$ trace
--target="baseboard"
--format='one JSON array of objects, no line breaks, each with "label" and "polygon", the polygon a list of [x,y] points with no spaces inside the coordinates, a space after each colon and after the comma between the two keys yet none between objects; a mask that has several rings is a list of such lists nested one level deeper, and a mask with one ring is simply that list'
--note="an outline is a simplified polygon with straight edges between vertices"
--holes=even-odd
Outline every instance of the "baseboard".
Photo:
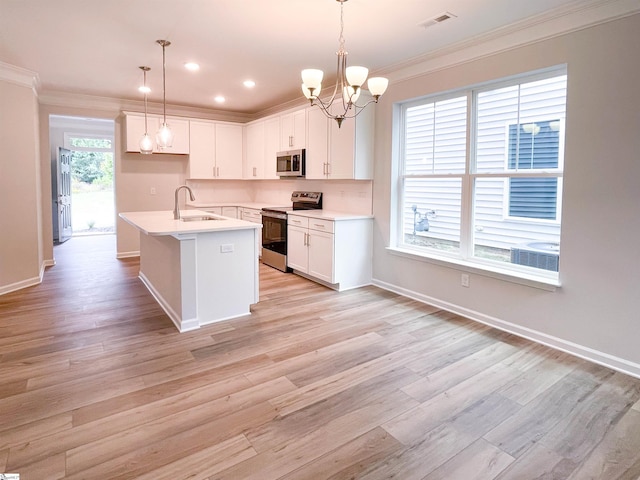
[{"label": "baseboard", "polygon": [[116,257],[118,259],[130,258],[135,257],[139,257],[141,252],[137,251],[132,251],[130,252],[117,252]]},{"label": "baseboard", "polygon": [[142,272],[140,272],[139,277],[149,291],[177,328],[180,333],[185,332],[199,328],[199,323],[197,318],[186,320],[188,321],[183,321],[180,317],[166,301]]},{"label": "baseboard", "polygon": [[375,279],[371,282],[378,287],[427,304],[435,306],[447,311],[458,314],[470,319],[535,342],[609,368],[640,379],[640,364],[636,363],[544,333],[495,318],[481,313],[410,290]]},{"label": "baseboard", "polygon": [[40,284],[42,280],[42,273],[36,277],[32,277],[21,281],[6,285],[0,287],[0,295],[2,295],[33,286]]}]

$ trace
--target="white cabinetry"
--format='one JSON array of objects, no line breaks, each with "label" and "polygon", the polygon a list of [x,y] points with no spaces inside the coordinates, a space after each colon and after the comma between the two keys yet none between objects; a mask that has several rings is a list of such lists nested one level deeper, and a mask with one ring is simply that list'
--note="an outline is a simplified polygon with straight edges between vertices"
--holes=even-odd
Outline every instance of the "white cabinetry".
[{"label": "white cabinetry", "polygon": [[357,117],[345,119],[340,128],[335,120],[326,118],[318,107],[309,107],[307,112],[308,124],[308,143],[306,155],[306,178],[315,179],[359,179],[367,180],[373,178],[373,134],[375,115],[375,106],[371,105],[363,110]]},{"label": "white cabinetry", "polygon": [[200,179],[242,179],[242,171],[243,134],[242,126],[201,121],[190,121],[191,138],[190,143],[189,177]]},{"label": "white cabinetry", "polygon": [[201,209],[205,211],[217,215],[219,215],[231,218],[239,218],[238,211],[238,207],[234,206],[221,206],[219,207],[206,207]]},{"label": "white cabinetry", "polygon": [[306,113],[304,109],[285,114],[280,116],[280,146],[281,150],[298,149],[305,148],[306,142]]},{"label": "white cabinetry", "polygon": [[[254,223],[262,224],[261,210],[242,207],[239,207],[239,215],[240,219]],[[257,237],[257,247],[260,257],[262,254],[262,242],[261,233],[259,233]]]},{"label": "white cabinetry", "polygon": [[370,284],[372,268],[372,222],[370,218],[357,218],[334,221],[320,218],[292,215],[288,215],[287,265],[297,273],[339,290],[354,288]]},{"label": "white cabinetry", "polygon": [[[167,117],[167,122],[171,128],[174,134],[174,139],[172,147],[159,150],[155,142],[155,135],[163,120],[163,116],[153,115],[147,115],[147,133],[151,136],[154,145],[153,149],[153,153],[179,154],[189,154],[189,146],[190,132],[188,120],[175,117]],[[125,112],[125,152],[140,152],[139,142],[145,131],[145,123],[144,114],[129,112]]]},{"label": "white cabinetry", "polygon": [[245,159],[243,167],[243,178],[248,179],[264,179],[265,157],[266,148],[265,141],[265,121],[259,121],[246,126],[245,134]]},{"label": "white cabinetry", "polygon": [[278,116],[265,120],[265,162],[264,179],[278,179],[279,177],[276,171],[276,155],[280,150],[280,120]]}]

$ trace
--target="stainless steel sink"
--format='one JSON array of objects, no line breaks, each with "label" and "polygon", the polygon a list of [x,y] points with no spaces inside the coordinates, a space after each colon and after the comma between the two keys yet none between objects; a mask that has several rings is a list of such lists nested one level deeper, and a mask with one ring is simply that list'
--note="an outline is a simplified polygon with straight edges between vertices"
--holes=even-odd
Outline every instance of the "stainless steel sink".
[{"label": "stainless steel sink", "polygon": [[222,220],[224,219],[210,216],[187,216],[189,217],[183,217],[179,220],[185,222],[204,221],[218,220]]}]

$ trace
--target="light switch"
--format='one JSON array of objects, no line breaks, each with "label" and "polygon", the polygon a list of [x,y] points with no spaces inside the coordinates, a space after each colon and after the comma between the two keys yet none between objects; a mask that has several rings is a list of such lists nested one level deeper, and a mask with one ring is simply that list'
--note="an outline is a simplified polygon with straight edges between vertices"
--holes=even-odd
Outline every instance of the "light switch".
[{"label": "light switch", "polygon": [[220,249],[221,253],[230,253],[234,252],[234,245],[232,244],[224,244],[220,246]]}]

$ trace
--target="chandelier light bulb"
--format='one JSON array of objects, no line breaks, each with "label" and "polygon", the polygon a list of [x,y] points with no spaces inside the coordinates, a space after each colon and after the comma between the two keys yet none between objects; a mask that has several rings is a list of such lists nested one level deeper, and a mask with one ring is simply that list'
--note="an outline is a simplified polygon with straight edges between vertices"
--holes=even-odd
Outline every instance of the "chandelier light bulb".
[{"label": "chandelier light bulb", "polygon": [[368,68],[360,66],[351,66],[346,68],[346,74],[347,82],[352,86],[357,87],[361,87],[366,81],[368,74]]},{"label": "chandelier light bulb", "polygon": [[383,77],[372,77],[367,81],[368,88],[371,94],[376,98],[384,94],[388,86],[388,79]]},{"label": "chandelier light bulb", "polygon": [[355,88],[351,86],[345,86],[343,89],[343,99],[345,104],[355,104],[360,96],[361,88]]},{"label": "chandelier light bulb", "polygon": [[309,89],[319,89],[323,78],[323,71],[318,69],[306,69],[302,71],[301,75],[304,85]]}]

